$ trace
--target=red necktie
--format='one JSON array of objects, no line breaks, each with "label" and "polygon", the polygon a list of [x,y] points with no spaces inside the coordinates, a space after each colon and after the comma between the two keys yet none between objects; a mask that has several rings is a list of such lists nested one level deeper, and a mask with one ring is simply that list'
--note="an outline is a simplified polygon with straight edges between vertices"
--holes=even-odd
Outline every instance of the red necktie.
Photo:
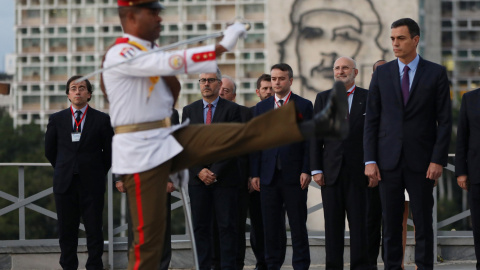
[{"label": "red necktie", "polygon": [[212,118],[212,107],[213,105],[211,104],[206,105],[208,106],[208,108],[206,120],[205,124],[211,124]]}]

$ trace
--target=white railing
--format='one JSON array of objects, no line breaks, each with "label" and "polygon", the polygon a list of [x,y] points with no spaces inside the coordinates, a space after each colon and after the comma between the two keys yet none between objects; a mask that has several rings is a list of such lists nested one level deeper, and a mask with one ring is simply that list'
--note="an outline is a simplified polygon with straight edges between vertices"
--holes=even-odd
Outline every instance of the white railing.
[{"label": "white railing", "polygon": [[[26,239],[25,208],[29,209],[54,219],[58,219],[56,213],[35,204],[36,201],[52,194],[54,189],[50,187],[30,196],[25,197],[25,167],[50,167],[50,163],[0,163],[0,167],[18,167],[18,196],[12,195],[0,190],[0,198],[11,202],[12,204],[0,209],[0,217],[10,212],[19,209],[19,214],[18,219],[19,235],[17,240],[0,240],[0,247],[31,246],[58,245],[58,239]],[[108,248],[108,259],[109,269],[113,269],[114,261],[114,244],[118,244],[127,242],[127,237],[114,237],[129,229],[123,218],[118,227],[114,227],[113,193],[115,192],[112,181],[112,174],[109,172],[107,183],[107,208],[108,222],[107,227],[108,235],[106,243]],[[440,229],[457,221],[467,218],[471,214],[469,209],[463,209],[462,212],[438,222],[437,221],[437,187],[434,190],[434,210],[433,215],[435,240],[434,247],[434,254],[437,254],[437,237],[455,237],[459,236],[464,237],[472,237],[472,231],[441,231]],[[172,241],[189,241],[188,227],[183,235],[172,235]],[[322,209],[324,205],[320,202],[308,208],[309,215]],[[309,236],[314,237],[320,237],[324,236],[324,231],[309,231]],[[184,201],[180,200],[171,204],[172,210],[183,207]],[[122,206],[119,214],[125,216],[125,194],[122,194]],[[444,169],[454,172],[454,166],[450,164]],[[180,192],[173,192],[172,196],[180,199]],[[86,239],[81,237],[78,244],[86,244]],[[316,183],[312,182],[311,188],[320,188]],[[408,220],[408,224],[413,226],[413,220]],[[463,197],[466,198],[466,192],[463,190]],[[84,230],[83,224],[81,224],[79,229]],[[413,232],[408,235],[413,238]],[[250,224],[249,219],[246,224]],[[186,222],[185,226],[189,226]]]}]

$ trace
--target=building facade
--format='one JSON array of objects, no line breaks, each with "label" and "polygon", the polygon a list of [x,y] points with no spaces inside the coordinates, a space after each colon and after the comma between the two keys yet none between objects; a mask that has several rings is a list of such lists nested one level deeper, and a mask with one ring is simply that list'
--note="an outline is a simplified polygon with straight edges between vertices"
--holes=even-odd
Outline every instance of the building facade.
[{"label": "building facade", "polygon": [[[16,76],[12,84],[14,105],[10,108],[16,126],[33,121],[43,127],[47,124],[49,115],[70,105],[65,93],[65,84],[69,77],[78,74],[87,74],[99,68],[105,51],[122,33],[117,13],[116,0],[17,0],[15,29],[16,33]],[[162,34],[159,42],[160,46],[194,37],[221,31],[236,18],[242,18],[250,23],[252,27],[247,38],[241,41],[233,52],[225,53],[219,60],[221,71],[237,79],[238,89],[237,101],[242,104],[251,105],[256,104],[255,86],[256,78],[267,70],[265,65],[266,53],[265,49],[266,31],[266,0],[235,1],[163,0],[165,9],[162,13]],[[184,75],[180,77],[182,85],[182,93],[177,106],[180,108],[199,98],[198,75]],[[108,112],[108,101],[104,99],[99,86],[99,75],[89,78],[94,86],[94,92],[90,104],[97,109]],[[204,41],[208,45],[216,40]]]},{"label": "building facade", "polygon": [[[162,0],[164,7],[160,46],[221,31],[238,18],[242,18],[253,26],[245,40],[240,40],[234,51],[222,55],[219,59],[219,65],[222,72],[236,79],[238,89],[237,102],[251,107],[258,101],[255,92],[257,77],[266,72],[273,63],[288,62],[294,69],[294,89],[299,94],[312,100],[317,92],[330,88],[333,82],[333,73],[331,69],[335,57],[346,55],[355,58],[360,72],[356,83],[367,89],[371,75],[371,65],[378,59],[394,60],[390,43],[390,24],[394,20],[405,16],[417,19],[422,29],[420,54],[426,58],[446,66],[451,80],[453,93],[471,90],[480,86],[480,20],[475,16],[480,8],[480,0],[444,0],[438,1],[406,0],[400,5],[393,1],[366,0]],[[70,76],[89,73],[99,68],[105,51],[122,32],[117,13],[116,0],[16,0],[15,13],[16,48],[15,75],[12,85],[11,105],[7,107],[14,119],[15,126],[33,121],[43,127],[47,124],[49,115],[70,105],[65,94],[65,82]],[[200,97],[197,75],[179,75],[182,86],[182,92],[177,105],[179,109]],[[108,113],[108,101],[104,99],[99,86],[99,75],[90,78],[95,88],[91,105]],[[220,39],[202,42],[209,45]]]},{"label": "building facade", "polygon": [[452,88],[454,95],[452,95],[453,101],[459,105],[460,97],[463,93],[480,87],[480,19],[478,15],[480,11],[480,0],[465,1],[451,0],[441,0],[441,42],[442,46],[441,50],[442,59],[442,63],[447,69]]}]

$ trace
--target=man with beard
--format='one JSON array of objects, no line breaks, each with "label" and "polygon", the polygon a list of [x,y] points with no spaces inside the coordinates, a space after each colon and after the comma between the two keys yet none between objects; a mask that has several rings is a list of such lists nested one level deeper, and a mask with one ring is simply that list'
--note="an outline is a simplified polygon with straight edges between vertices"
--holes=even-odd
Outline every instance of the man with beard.
[{"label": "man with beard", "polygon": [[[371,179],[370,184],[363,171],[364,167],[363,160],[363,132],[367,94],[366,90],[355,85],[355,78],[358,73],[355,61],[348,57],[340,57],[335,61],[333,69],[335,81],[342,82],[347,90],[349,113],[347,119],[350,131],[348,136],[345,140],[322,138],[312,141],[311,154],[311,164],[313,179],[321,187],[325,224],[326,269],[342,270],[344,266],[343,256],[344,248],[345,214],[348,218],[350,233],[350,259],[351,269],[368,269],[367,244],[367,207],[367,187],[375,187],[379,183]],[[319,112],[324,108],[331,90],[318,93],[315,102],[314,112]]]}]

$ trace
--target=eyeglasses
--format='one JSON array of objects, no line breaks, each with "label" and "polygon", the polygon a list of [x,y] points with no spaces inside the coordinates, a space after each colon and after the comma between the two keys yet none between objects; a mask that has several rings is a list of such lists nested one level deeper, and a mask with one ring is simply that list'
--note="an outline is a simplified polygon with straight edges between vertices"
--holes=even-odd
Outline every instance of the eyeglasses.
[{"label": "eyeglasses", "polygon": [[216,79],[217,78],[207,78],[209,79],[201,78],[203,79],[199,79],[199,83],[201,84],[205,84],[208,80],[208,83],[213,83],[220,80]]},{"label": "eyeglasses", "polygon": [[82,92],[88,89],[84,86],[80,86],[77,88],[76,86],[72,86],[71,88],[70,86],[70,91],[74,91],[73,92],[77,91]]}]

